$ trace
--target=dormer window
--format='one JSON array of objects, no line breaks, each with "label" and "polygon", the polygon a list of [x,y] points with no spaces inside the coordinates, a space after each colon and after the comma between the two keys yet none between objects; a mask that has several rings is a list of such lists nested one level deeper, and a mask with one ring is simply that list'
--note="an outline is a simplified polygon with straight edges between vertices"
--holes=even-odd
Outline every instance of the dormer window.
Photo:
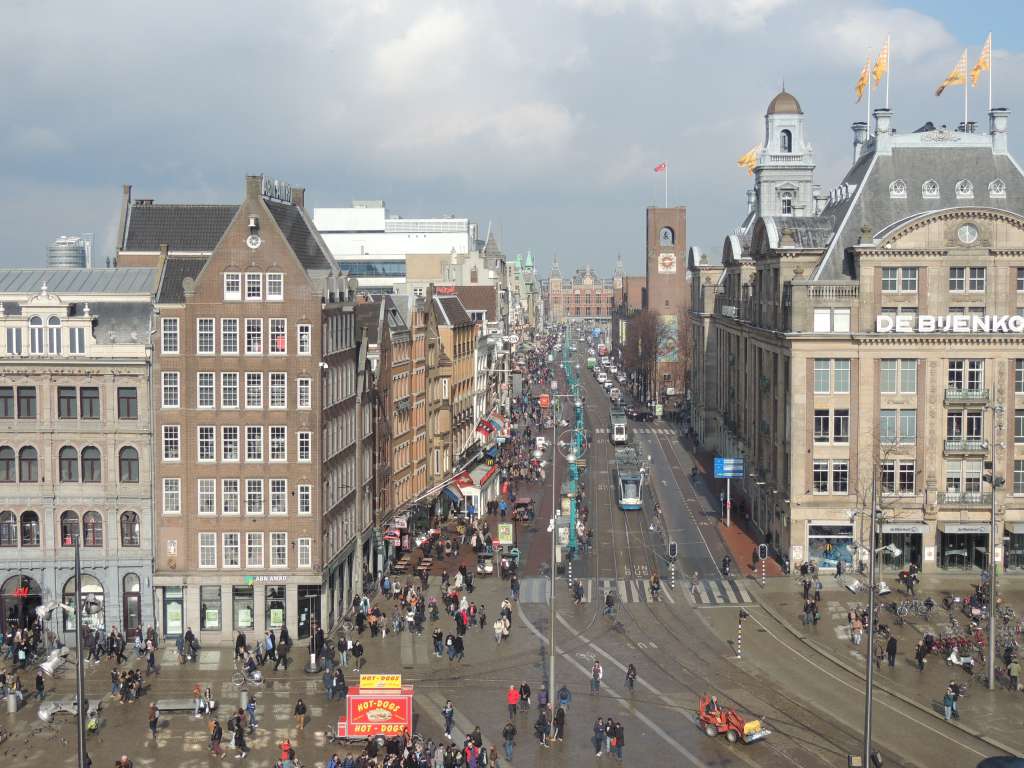
[{"label": "dormer window", "polygon": [[1001,179],[994,179],[988,186],[989,198],[1006,199],[1006,183]]},{"label": "dormer window", "polygon": [[906,199],[907,195],[907,184],[901,179],[897,179],[890,184],[889,188],[890,198],[893,199]]},{"label": "dormer window", "polygon": [[792,135],[791,130],[785,129],[780,132],[780,147],[782,153],[792,153]]},{"label": "dormer window", "polygon": [[926,199],[936,199],[940,197],[938,184],[935,180],[931,179],[922,184],[922,197]]},{"label": "dormer window", "polygon": [[790,191],[785,191],[780,193],[781,211],[781,215],[789,216],[793,215],[793,203],[794,193]]},{"label": "dormer window", "polygon": [[973,190],[973,185],[971,181],[967,180],[961,180],[957,182],[955,189],[957,199],[971,199],[974,197]]}]

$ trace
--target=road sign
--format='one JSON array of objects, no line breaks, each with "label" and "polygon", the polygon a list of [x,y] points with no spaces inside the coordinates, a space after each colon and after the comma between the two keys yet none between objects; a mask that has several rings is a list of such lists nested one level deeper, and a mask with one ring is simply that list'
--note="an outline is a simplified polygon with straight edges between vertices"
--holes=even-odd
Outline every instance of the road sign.
[{"label": "road sign", "polygon": [[744,472],[744,462],[743,458],[734,458],[716,457],[714,460],[714,477],[719,478],[738,478],[743,476]]}]

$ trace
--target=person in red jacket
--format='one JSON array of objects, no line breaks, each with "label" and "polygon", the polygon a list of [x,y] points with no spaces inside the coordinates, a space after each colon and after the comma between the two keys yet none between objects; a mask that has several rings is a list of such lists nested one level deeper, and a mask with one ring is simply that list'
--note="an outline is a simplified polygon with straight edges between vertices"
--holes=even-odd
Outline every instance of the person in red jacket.
[{"label": "person in red jacket", "polygon": [[509,717],[510,720],[514,720],[516,716],[518,706],[520,699],[520,695],[518,690],[515,685],[510,685],[507,695],[507,701]]}]

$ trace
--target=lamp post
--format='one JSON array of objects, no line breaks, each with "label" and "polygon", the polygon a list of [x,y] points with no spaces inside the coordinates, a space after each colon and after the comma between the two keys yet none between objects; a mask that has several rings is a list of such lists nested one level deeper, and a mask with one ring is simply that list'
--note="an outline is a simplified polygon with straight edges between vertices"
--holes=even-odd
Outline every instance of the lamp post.
[{"label": "lamp post", "polygon": [[997,603],[997,592],[996,577],[997,563],[995,558],[997,537],[997,503],[996,490],[1006,481],[1002,478],[998,478],[996,474],[996,460],[997,434],[999,427],[998,421],[1003,412],[1003,407],[998,404],[993,404],[990,409],[992,413],[992,437],[990,447],[990,456],[992,468],[991,483],[989,562],[989,585],[990,591],[989,602],[988,653],[987,667],[988,679],[988,690],[995,690],[996,625],[995,618]]}]

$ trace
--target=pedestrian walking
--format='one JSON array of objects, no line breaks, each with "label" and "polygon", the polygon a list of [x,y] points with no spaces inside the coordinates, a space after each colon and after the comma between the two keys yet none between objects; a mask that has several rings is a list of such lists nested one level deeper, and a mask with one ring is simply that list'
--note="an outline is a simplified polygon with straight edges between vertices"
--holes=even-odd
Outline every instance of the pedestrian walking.
[{"label": "pedestrian walking", "polygon": [[823,587],[822,583],[819,578],[815,580],[814,591],[814,603],[821,603],[821,594]]},{"label": "pedestrian walking", "polygon": [[155,703],[156,702],[150,702],[148,709],[148,723],[153,739],[156,740],[157,731],[159,720],[159,711]]},{"label": "pedestrian walking", "polygon": [[552,736],[553,740],[561,742],[564,737],[565,715],[565,710],[560,706],[555,712],[553,720],[553,731]]},{"label": "pedestrian walking", "polygon": [[620,721],[616,721],[614,724],[614,733],[612,741],[613,751],[617,759],[621,762],[623,757],[624,735],[624,727]]},{"label": "pedestrian walking", "polygon": [[435,657],[440,658],[443,653],[443,633],[439,627],[435,627],[431,634],[434,653]]},{"label": "pedestrian walking", "polygon": [[512,721],[514,717],[510,717],[509,721],[507,722],[502,731],[502,735],[504,743],[504,748],[506,759],[510,762],[513,758],[513,752],[514,740],[517,733],[517,729]]},{"label": "pedestrian walking", "polygon": [[240,714],[237,719],[237,725],[234,734],[234,745],[238,751],[237,757],[241,759],[245,759],[248,753],[248,746],[245,739],[245,731],[242,722],[242,717]]},{"label": "pedestrian walking", "polygon": [[38,700],[43,701],[45,694],[45,682],[42,670],[41,669],[37,671],[35,682],[35,689]]},{"label": "pedestrian walking", "polygon": [[875,658],[876,669],[880,670],[882,663],[886,656],[886,645],[884,637],[879,636],[875,638],[874,658]]},{"label": "pedestrian walking", "polygon": [[249,734],[253,733],[258,725],[256,718],[256,698],[254,694],[250,692],[248,701],[245,708],[248,720]]},{"label": "pedestrian walking", "polygon": [[598,717],[594,724],[593,729],[592,743],[594,747],[595,756],[599,757],[602,755],[605,736],[605,728],[603,719]]},{"label": "pedestrian walking", "polygon": [[445,736],[450,739],[452,738],[451,731],[452,733],[455,710],[451,700],[447,700],[445,706],[442,711],[442,715],[444,720]]},{"label": "pedestrian walking", "polygon": [[636,678],[637,678],[637,671],[635,665],[631,663],[628,666],[626,673],[625,682],[628,689],[631,693],[634,691]]},{"label": "pedestrian walking", "polygon": [[247,648],[246,637],[243,632],[239,631],[236,636],[234,660],[242,659],[244,662],[245,652]]},{"label": "pedestrian walking", "polygon": [[599,661],[595,659],[592,668],[591,673],[590,690],[591,694],[598,694],[600,691],[600,686],[603,675],[603,670]]},{"label": "pedestrian walking", "polygon": [[851,640],[855,646],[859,646],[861,642],[863,631],[863,624],[859,614],[854,617],[854,618],[851,624]]},{"label": "pedestrian walking", "polygon": [[572,696],[570,691],[567,686],[563,684],[563,686],[559,689],[557,694],[559,707],[567,710],[571,701]]},{"label": "pedestrian walking", "polygon": [[944,716],[945,720],[947,721],[951,720],[953,708],[955,701],[952,690],[951,688],[947,687],[943,698]]},{"label": "pedestrian walking", "polygon": [[334,677],[329,669],[325,669],[322,679],[323,685],[324,685],[326,698],[328,702],[332,701],[334,697]]},{"label": "pedestrian walking", "polygon": [[1020,665],[1017,659],[1013,658],[1007,666],[1007,671],[1011,684],[1011,691],[1016,692],[1020,690],[1019,681],[1021,669]]},{"label": "pedestrian walking", "polygon": [[506,697],[507,702],[509,719],[511,720],[515,718],[520,698],[520,694],[518,689],[514,685],[510,685]]},{"label": "pedestrian walking", "polygon": [[288,654],[292,644],[286,627],[282,627],[277,644],[277,656],[275,660],[274,671],[278,670],[282,663],[286,672],[288,667]]},{"label": "pedestrian walking", "polygon": [[886,644],[886,652],[889,668],[894,670],[897,651],[897,638],[891,634]]},{"label": "pedestrian walking", "polygon": [[534,727],[535,733],[541,746],[548,748],[547,738],[550,728],[546,710],[541,709]]},{"label": "pedestrian walking", "polygon": [[306,706],[301,698],[299,698],[296,703],[293,714],[296,722],[297,731],[302,732],[304,729],[305,718],[307,711]]},{"label": "pedestrian walking", "polygon": [[918,640],[915,651],[915,658],[919,672],[923,672],[925,665],[928,651],[924,644],[923,640]]}]

